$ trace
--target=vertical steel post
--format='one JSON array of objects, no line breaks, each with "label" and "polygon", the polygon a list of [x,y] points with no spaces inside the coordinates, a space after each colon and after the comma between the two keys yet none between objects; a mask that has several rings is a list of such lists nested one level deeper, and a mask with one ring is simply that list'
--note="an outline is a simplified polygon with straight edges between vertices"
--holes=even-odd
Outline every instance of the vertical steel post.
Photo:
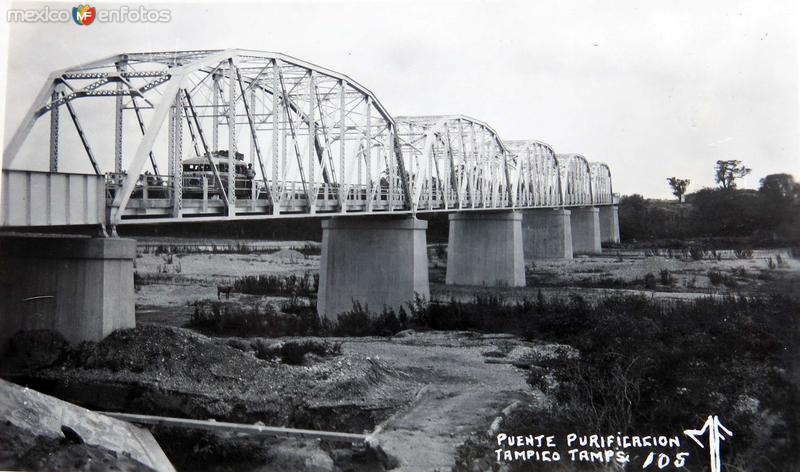
[{"label": "vertical steel post", "polygon": [[182,109],[180,93],[175,95],[174,104],[170,109],[169,126],[169,146],[168,150],[169,168],[169,184],[171,191],[171,213],[173,218],[181,218],[182,200],[182,116]]},{"label": "vertical steel post", "polygon": [[[250,150],[249,155],[249,163],[251,166],[255,166],[256,154],[256,145],[257,145],[255,136],[251,136]],[[250,103],[252,110],[252,114],[253,120],[256,120],[257,115],[256,104],[256,98],[255,87],[250,87]],[[244,95],[244,90],[242,92]],[[252,180],[255,181],[255,179]]]},{"label": "vertical steel post", "polygon": [[219,112],[219,102],[220,82],[221,74],[218,70],[213,73],[212,107],[212,146],[211,150],[212,154],[217,152],[219,149],[219,122],[218,118]]},{"label": "vertical steel post", "polygon": [[316,134],[316,129],[314,105],[314,96],[315,92],[314,85],[314,72],[312,69],[309,73],[308,96],[308,111],[307,115],[308,131],[308,175],[309,181],[307,184],[309,195],[308,194],[309,213],[316,213],[316,208],[317,192],[315,164],[316,154],[315,144]]},{"label": "vertical steel post", "polygon": [[228,150],[228,196],[228,216],[235,216],[236,212],[235,204],[236,204],[236,150],[237,145],[236,138],[236,117],[235,88],[236,82],[234,78],[236,71],[237,64],[233,57],[228,60],[229,71],[228,78],[228,139],[229,143]]},{"label": "vertical steel post", "polygon": [[395,191],[396,181],[396,171],[397,167],[396,162],[397,156],[395,155],[393,143],[392,144],[391,128],[387,127],[384,148],[389,157],[388,161],[389,165],[388,173],[389,187],[389,193],[387,198],[388,210],[393,212],[394,208]]},{"label": "vertical steel post", "polygon": [[[54,104],[50,110],[50,172],[58,172],[59,134],[60,117],[59,114],[60,107]],[[51,97],[51,103],[55,103],[59,99],[60,91],[60,83],[56,82],[53,86]]]},{"label": "vertical steel post", "polygon": [[366,137],[365,160],[366,182],[366,192],[367,196],[366,209],[368,212],[372,210],[372,176],[371,172],[372,154],[371,111],[371,99],[368,95],[366,98]]},{"label": "vertical steel post", "polygon": [[340,209],[342,213],[346,213],[346,204],[348,188],[346,177],[346,161],[345,157],[346,149],[345,141],[346,131],[346,125],[345,92],[346,82],[339,79],[339,84],[340,88],[339,93],[339,142],[340,162],[338,171],[339,179],[339,187]]},{"label": "vertical steel post", "polygon": [[273,214],[279,214],[281,197],[279,174],[279,135],[281,123],[282,109],[282,105],[278,91],[280,88],[279,80],[278,63],[277,58],[272,61],[273,68],[272,85],[272,122],[273,126],[272,131],[272,186],[271,193],[273,204]]},{"label": "vertical steel post", "polygon": [[[122,157],[123,135],[123,101],[124,97],[122,93],[124,85],[121,79],[116,82],[116,90],[117,92],[115,108],[115,157],[114,172],[118,174],[122,172],[123,168]],[[121,74],[127,70],[127,64],[123,60],[115,64],[117,71]]]}]

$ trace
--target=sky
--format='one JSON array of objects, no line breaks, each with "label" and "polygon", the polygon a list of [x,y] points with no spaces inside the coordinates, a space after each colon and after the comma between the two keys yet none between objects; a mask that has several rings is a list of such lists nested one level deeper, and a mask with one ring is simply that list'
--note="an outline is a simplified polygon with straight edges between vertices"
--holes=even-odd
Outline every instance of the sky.
[{"label": "sky", "polygon": [[[559,153],[575,153],[610,164],[616,193],[669,199],[668,176],[691,179],[690,191],[714,185],[714,163],[721,159],[740,159],[753,171],[739,186],[757,188],[759,179],[770,173],[787,172],[800,181],[800,134],[798,84],[798,9],[793,1],[720,1],[476,1],[270,1],[250,4],[133,2],[127,5],[170,9],[171,22],[76,25],[72,23],[5,23],[6,8],[42,8],[42,4],[0,2],[4,15],[0,39],[7,42],[5,73],[4,143],[9,140],[50,71],[122,52],[238,48],[281,52],[348,75],[374,93],[393,116],[463,114],[488,122],[503,139],[537,139],[548,143]],[[46,161],[46,142],[37,139],[39,161]],[[49,4],[54,8],[71,8],[75,3]],[[36,160],[37,151],[29,150],[24,159]],[[93,3],[98,9],[120,5]],[[25,166],[23,157],[14,166]]]}]

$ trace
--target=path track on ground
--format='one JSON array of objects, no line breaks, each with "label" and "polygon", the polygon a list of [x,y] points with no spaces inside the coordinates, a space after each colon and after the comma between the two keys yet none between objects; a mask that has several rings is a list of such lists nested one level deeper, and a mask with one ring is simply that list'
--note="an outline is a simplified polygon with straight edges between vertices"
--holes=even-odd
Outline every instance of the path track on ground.
[{"label": "path track on ground", "polygon": [[412,374],[419,381],[427,385],[410,405],[399,411],[379,426],[374,438],[385,452],[399,461],[398,471],[415,471],[452,470],[457,447],[474,431],[485,431],[504,407],[516,400],[534,401],[533,391],[525,380],[525,371],[508,365],[485,363],[486,358],[480,354],[491,344],[485,339],[473,343],[453,333],[443,333],[439,336],[427,336],[417,339],[415,335],[389,342],[347,342],[345,348],[364,355],[379,357],[381,361]]}]

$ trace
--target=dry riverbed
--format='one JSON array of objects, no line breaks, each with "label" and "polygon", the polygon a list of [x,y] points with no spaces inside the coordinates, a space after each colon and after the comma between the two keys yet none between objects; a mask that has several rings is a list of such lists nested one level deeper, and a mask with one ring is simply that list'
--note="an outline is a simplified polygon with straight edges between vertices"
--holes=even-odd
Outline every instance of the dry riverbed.
[{"label": "dry riverbed", "polygon": [[[402,332],[390,338],[213,338],[185,329],[197,302],[217,298],[217,285],[231,285],[236,278],[266,274],[292,275],[316,274],[319,269],[318,242],[261,243],[253,247],[209,241],[197,246],[188,241],[148,241],[136,259],[136,295],[137,329],[118,332],[100,343],[87,343],[48,358],[33,370],[18,369],[13,378],[64,399],[95,409],[372,434],[372,441],[383,453],[359,451],[317,441],[257,440],[234,436],[159,429],[153,433],[180,470],[380,470],[391,467],[401,470],[448,470],[453,466],[457,448],[473,433],[483,434],[501,410],[518,399],[528,405],[542,405],[549,400],[526,382],[527,371],[520,368],[551,357],[575,354],[569,347],[525,341],[510,335],[484,335],[466,332]],[[613,293],[643,293],[656,298],[676,299],[735,294],[751,295],[789,288],[795,290],[800,264],[785,250],[757,251],[745,258],[726,251],[697,260],[669,252],[611,250],[600,256],[580,256],[568,264],[560,261],[527,263],[528,288],[491,288],[508,299],[566,297],[576,293],[591,300]],[[472,298],[481,289],[443,285],[446,251],[432,245],[429,252],[433,298]],[[341,345],[330,355],[307,354],[299,366],[263,354],[281,343],[310,341]],[[229,301],[242,307],[282,302],[282,298],[233,293]],[[645,287],[642,281],[653,273],[655,286]]]}]

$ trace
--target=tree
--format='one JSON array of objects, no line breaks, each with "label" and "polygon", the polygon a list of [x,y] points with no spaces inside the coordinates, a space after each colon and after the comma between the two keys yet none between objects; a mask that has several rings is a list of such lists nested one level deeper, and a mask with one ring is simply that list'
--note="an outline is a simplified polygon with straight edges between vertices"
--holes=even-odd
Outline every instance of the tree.
[{"label": "tree", "polygon": [[676,196],[679,202],[683,202],[683,195],[685,195],[687,188],[690,183],[690,179],[680,179],[676,177],[671,177],[667,179],[667,180],[672,190],[673,195]]},{"label": "tree", "polygon": [[760,181],[761,185],[758,193],[760,198],[761,208],[760,213],[764,228],[773,230],[779,235],[787,237],[798,234],[797,226],[800,219],[800,183],[796,182],[791,174],[769,174]]},{"label": "tree", "polygon": [[735,189],[736,187],[735,179],[744,177],[750,173],[752,169],[743,166],[739,160],[719,160],[716,162],[715,173],[715,179],[722,189]]},{"label": "tree", "polygon": [[794,181],[793,175],[782,173],[780,174],[771,174],[766,176],[760,180],[760,185],[759,192],[766,197],[772,200],[785,200],[791,203],[800,201],[800,183]]}]

